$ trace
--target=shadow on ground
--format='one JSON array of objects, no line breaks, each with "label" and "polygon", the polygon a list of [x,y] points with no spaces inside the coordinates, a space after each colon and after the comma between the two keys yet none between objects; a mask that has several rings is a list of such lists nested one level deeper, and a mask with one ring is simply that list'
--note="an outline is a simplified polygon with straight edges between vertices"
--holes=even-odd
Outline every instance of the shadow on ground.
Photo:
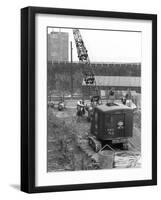
[{"label": "shadow on ground", "polygon": [[10,187],[14,188],[16,190],[20,190],[20,185],[16,184],[10,184]]}]

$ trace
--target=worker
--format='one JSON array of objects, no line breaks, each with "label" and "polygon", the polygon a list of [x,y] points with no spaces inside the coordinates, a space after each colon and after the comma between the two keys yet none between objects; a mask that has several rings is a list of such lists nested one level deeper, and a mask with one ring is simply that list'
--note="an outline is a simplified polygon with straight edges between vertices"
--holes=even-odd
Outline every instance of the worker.
[{"label": "worker", "polygon": [[131,100],[132,98],[131,91],[132,90],[128,89],[126,95],[126,99]]},{"label": "worker", "polygon": [[90,122],[92,118],[93,112],[93,107],[94,109],[93,104],[89,104],[91,105],[87,107],[87,114],[88,112],[87,120]]},{"label": "worker", "polygon": [[132,105],[132,98],[131,91],[132,90],[128,89],[126,95],[126,100],[127,98],[126,105],[129,107],[133,106]]},{"label": "worker", "polygon": [[107,103],[108,105],[112,105],[114,103],[115,97],[115,93],[113,88],[111,88],[109,92],[109,98]]},{"label": "worker", "polygon": [[124,105],[126,105],[126,96],[123,95],[122,99],[121,100]]},{"label": "worker", "polygon": [[100,104],[100,96],[98,95],[96,96],[92,96],[91,99],[91,105],[96,106]]},{"label": "worker", "polygon": [[81,116],[85,114],[85,105],[83,100],[79,100],[77,103],[77,115]]}]

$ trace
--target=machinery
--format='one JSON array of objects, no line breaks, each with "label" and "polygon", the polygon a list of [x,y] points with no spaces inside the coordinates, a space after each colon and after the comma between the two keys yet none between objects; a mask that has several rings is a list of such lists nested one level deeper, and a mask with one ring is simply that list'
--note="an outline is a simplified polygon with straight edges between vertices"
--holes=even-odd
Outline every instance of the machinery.
[{"label": "machinery", "polygon": [[58,110],[61,111],[65,109],[65,105],[64,101],[60,101],[58,104]]},{"label": "machinery", "polygon": [[88,65],[88,70],[87,72],[87,68],[83,69],[82,73],[83,77],[83,81],[84,81],[86,85],[94,87],[95,91],[95,95],[93,96],[99,96],[99,91],[96,83],[94,71],[92,67],[92,65],[90,65],[90,60],[88,54],[88,52],[86,48],[81,35],[79,29],[73,29],[73,33],[76,46],[77,50],[77,52],[79,60],[80,63]]},{"label": "machinery", "polygon": [[[88,57],[88,52],[85,46],[81,35],[79,29],[73,29],[73,33],[78,55],[79,61],[80,62],[83,64],[84,64],[88,65],[88,69],[91,69],[87,71],[86,69],[82,71],[83,79],[84,83],[89,86],[94,87],[95,93],[95,94],[91,96],[91,104],[88,108],[86,105],[86,109],[80,109],[78,111],[79,106],[77,104],[77,114],[78,112],[81,116],[85,114],[85,110],[88,112],[88,117],[86,118],[90,121],[91,116],[93,112],[92,109],[94,104],[98,105],[100,102],[101,101],[98,88],[96,84],[96,82],[94,72],[92,66],[90,64],[89,55]],[[82,97],[82,98],[84,102],[84,97]],[[81,112],[82,110],[82,114]]]},{"label": "machinery", "polygon": [[73,33],[76,46],[77,50],[78,57],[80,62],[86,64],[88,64],[90,62],[89,59],[86,47],[85,46],[81,35],[79,29],[73,29]]},{"label": "machinery", "polygon": [[[123,149],[128,149],[128,138],[132,137],[133,125],[133,109],[123,104],[119,104],[115,103],[114,98],[114,93],[111,88],[109,102],[105,105],[101,105],[102,103],[98,88],[96,82],[94,72],[92,66],[90,63],[89,57],[81,35],[79,29],[73,29],[73,33],[76,45],[79,61],[84,64],[88,65],[89,71],[85,70],[82,72],[83,76],[84,83],[89,86],[95,87],[95,94],[90,97],[91,102],[90,106],[86,106],[85,108],[88,113],[88,118],[87,116],[88,121],[91,121],[91,135],[89,138],[89,143],[97,153],[101,148],[108,143],[109,144],[121,144]],[[79,107],[83,108],[81,113],[80,113],[81,109],[80,108],[79,112],[81,116],[85,113],[84,107]],[[82,98],[82,99],[84,103],[84,98]]]},{"label": "machinery", "polygon": [[105,145],[106,143],[111,144],[122,144],[123,149],[127,150],[128,148],[128,138],[132,137],[133,125],[133,110],[127,106],[125,105],[113,103],[113,105],[100,105],[94,108],[93,116],[91,122],[91,137],[89,137],[89,143],[97,153],[102,147],[102,145]]},{"label": "machinery", "polygon": [[48,107],[55,108],[55,107],[58,108],[58,111],[63,111],[65,109],[65,105],[64,98],[62,97],[53,97],[49,96],[48,99],[49,99],[48,102]]}]

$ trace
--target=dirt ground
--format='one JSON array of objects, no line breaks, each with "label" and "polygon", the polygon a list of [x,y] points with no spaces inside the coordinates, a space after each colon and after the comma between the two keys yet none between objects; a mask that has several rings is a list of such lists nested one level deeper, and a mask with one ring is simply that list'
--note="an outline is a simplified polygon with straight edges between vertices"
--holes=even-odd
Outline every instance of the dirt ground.
[{"label": "dirt ground", "polygon": [[[87,120],[85,115],[83,118],[78,118],[76,115],[76,107],[72,104],[67,106],[67,108],[63,111],[59,111],[55,108],[48,108],[48,136],[47,140],[48,142],[47,147],[48,151],[47,156],[47,172],[58,171],[69,171],[78,170],[97,169],[98,167],[93,161],[88,154],[92,153],[92,149],[90,149],[89,145],[85,143],[85,148],[88,149],[84,151],[80,145],[80,141],[87,141],[88,134],[90,131],[90,124]],[[115,162],[117,162],[114,167],[124,167],[123,165],[127,158],[128,153],[131,160],[131,156],[130,152],[137,152],[137,153],[141,151],[141,131],[140,118],[141,114],[140,111],[134,112],[134,119],[133,138],[131,138],[129,142],[130,146],[129,151],[125,153],[126,152],[117,152]],[[140,152],[139,155],[140,157]]]},{"label": "dirt ground", "polygon": [[[89,123],[78,123],[77,120],[75,113],[75,109],[70,108],[65,110],[66,111],[59,112],[55,109],[49,108],[48,111],[48,165],[48,172],[53,171],[75,170],[82,170],[86,169],[90,161],[88,157],[79,147],[77,140],[80,134],[89,129]],[[83,128],[82,124],[84,124]]]}]

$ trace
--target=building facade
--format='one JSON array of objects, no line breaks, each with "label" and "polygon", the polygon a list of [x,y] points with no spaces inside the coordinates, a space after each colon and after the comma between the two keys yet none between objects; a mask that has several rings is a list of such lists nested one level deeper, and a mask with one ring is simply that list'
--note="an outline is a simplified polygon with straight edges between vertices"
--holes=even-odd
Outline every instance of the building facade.
[{"label": "building facade", "polygon": [[[107,95],[110,89],[112,88],[116,91],[126,91],[129,89],[133,92],[135,91],[137,93],[141,93],[141,77],[127,76],[95,76],[95,78],[98,90],[99,90],[99,95],[107,97]],[[87,86],[83,80],[82,85],[82,91],[84,98],[89,98],[89,96],[92,96],[96,94],[95,89],[96,89],[94,85],[89,86],[88,84]],[[120,92],[116,92],[118,93]],[[120,96],[119,94],[118,96]]]},{"label": "building facade", "polygon": [[69,37],[68,33],[64,32],[57,32],[51,31],[53,32],[48,33],[48,51],[47,53],[48,57],[48,61],[55,62],[61,62],[68,61],[68,49]]}]

